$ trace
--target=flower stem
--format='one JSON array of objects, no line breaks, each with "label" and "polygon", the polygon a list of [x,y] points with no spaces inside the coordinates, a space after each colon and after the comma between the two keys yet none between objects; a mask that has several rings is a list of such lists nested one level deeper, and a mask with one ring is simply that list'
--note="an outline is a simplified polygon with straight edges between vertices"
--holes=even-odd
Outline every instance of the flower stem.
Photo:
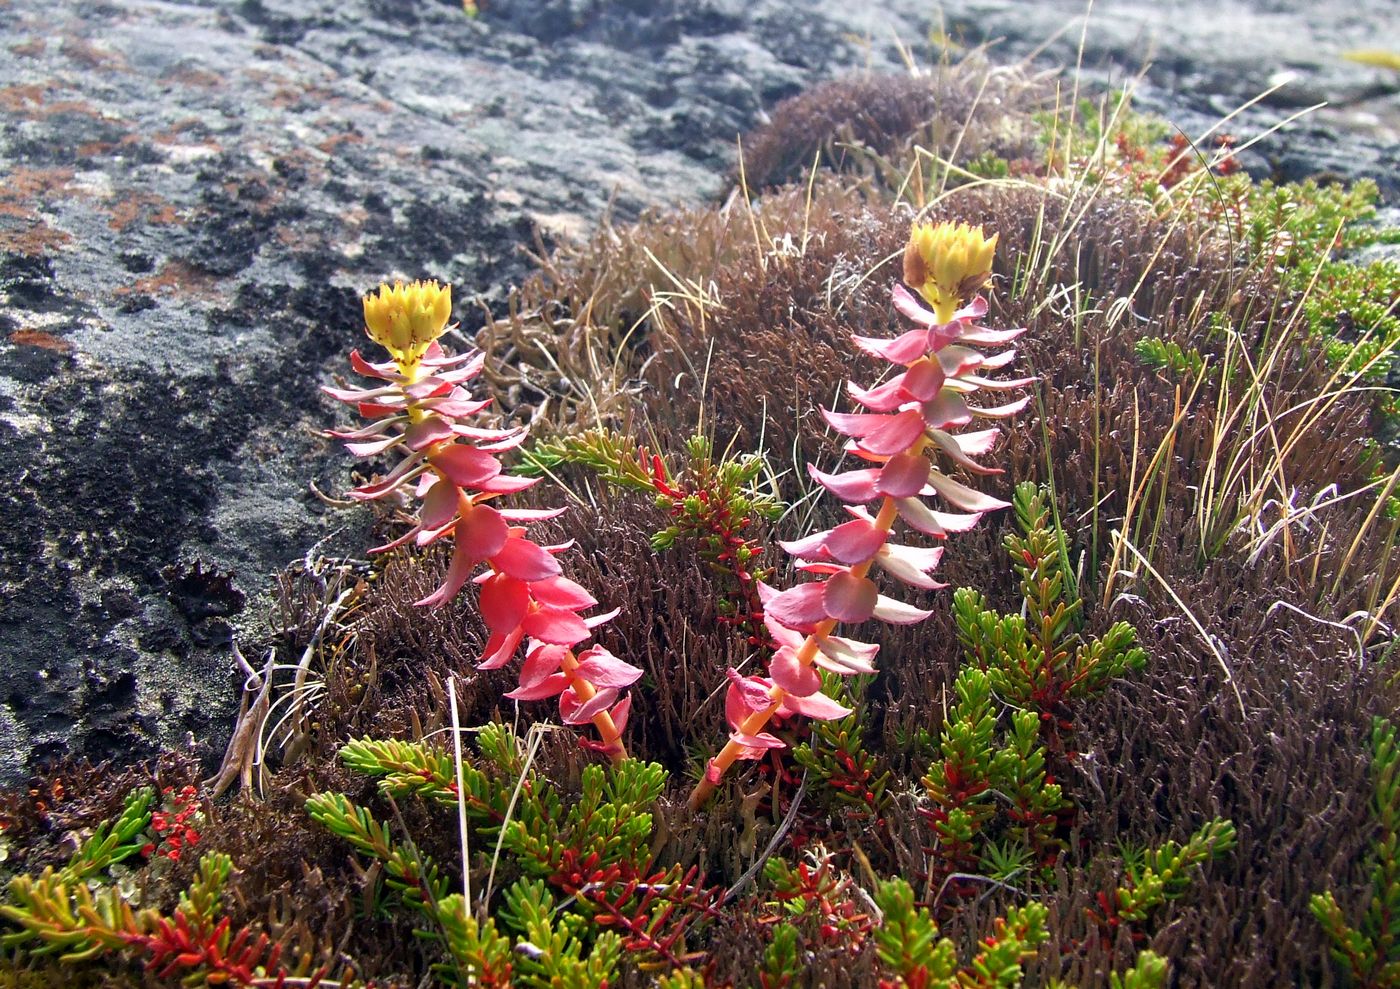
[{"label": "flower stem", "polygon": [[[719,781],[744,749],[743,745],[731,739],[709,764],[704,775],[692,791],[688,800],[689,809],[693,812],[701,808],[711,797]],[[775,685],[770,692],[771,704],[766,708],[755,712],[742,722],[739,731],[747,736],[761,732],[780,707],[787,692]],[[830,633],[838,623],[836,619],[828,618],[818,624],[797,652],[797,659],[805,666],[811,666],[819,650],[819,640]],[[897,508],[893,498],[885,496],[874,525],[888,536],[897,515]],[[865,577],[876,559],[873,554],[869,559],[851,568],[851,573],[857,577]]]},{"label": "flower stem", "polygon": [[[611,762],[616,766],[629,758],[615,723],[607,710],[603,710],[590,719],[598,731]],[[562,669],[570,678],[570,683],[581,704],[593,699],[598,690],[587,679],[574,675],[579,663],[572,650],[567,650],[561,664]]]}]

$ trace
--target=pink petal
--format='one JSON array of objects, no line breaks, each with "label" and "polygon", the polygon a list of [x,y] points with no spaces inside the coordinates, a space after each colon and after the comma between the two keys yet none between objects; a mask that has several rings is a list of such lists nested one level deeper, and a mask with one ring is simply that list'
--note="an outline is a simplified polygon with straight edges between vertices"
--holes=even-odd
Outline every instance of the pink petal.
[{"label": "pink petal", "polygon": [[725,709],[727,722],[737,731],[748,717],[760,711],[767,711],[773,704],[772,697],[773,683],[765,678],[753,676],[743,677],[736,670],[728,669],[726,674],[730,682],[726,694]]},{"label": "pink petal", "polygon": [[832,427],[840,432],[860,439],[863,448],[873,453],[884,455],[899,453],[907,449],[922,435],[924,428],[923,416],[915,408],[892,415],[872,414],[843,414],[822,410],[825,418]]},{"label": "pink petal", "polygon": [[451,439],[454,435],[451,425],[439,415],[429,415],[422,420],[409,426],[405,433],[405,438],[410,449],[419,450],[441,441]]},{"label": "pink petal", "polygon": [[943,548],[925,549],[890,544],[885,547],[877,558],[878,564],[888,573],[905,583],[922,589],[931,590],[941,589],[948,586],[927,576],[927,572],[937,566]]},{"label": "pink petal", "polygon": [[343,445],[352,455],[358,458],[365,458],[377,455],[402,442],[404,437],[400,435],[393,435],[386,438],[363,442],[347,442]]},{"label": "pink petal", "polygon": [[940,325],[935,315],[918,302],[914,296],[901,284],[896,283],[892,291],[892,302],[897,311],[917,324],[927,328],[932,328]]},{"label": "pink petal", "polygon": [[510,530],[508,524],[495,509],[488,505],[463,505],[455,533],[458,545],[465,548],[474,563],[485,560],[497,554],[507,543]]},{"label": "pink petal", "polygon": [[519,682],[522,687],[531,687],[560,670],[564,658],[568,653],[568,649],[561,646],[540,643],[533,645],[528,652],[519,674]]},{"label": "pink petal", "polygon": [[941,497],[956,507],[968,512],[982,513],[1007,507],[1009,503],[985,494],[946,477],[937,470],[932,470],[929,476],[929,483]]},{"label": "pink petal", "polygon": [[492,563],[498,569],[516,578],[531,582],[549,579],[560,574],[561,569],[554,557],[537,544],[523,537],[512,537],[505,540],[502,547],[492,555]]},{"label": "pink petal", "polygon": [[865,469],[852,471],[837,475],[826,474],[809,464],[808,469],[809,475],[818,483],[843,501],[857,503],[869,501],[877,496],[876,481],[879,471],[874,469]]},{"label": "pink petal", "polygon": [[731,733],[729,737],[734,743],[745,746],[748,750],[758,750],[755,754],[744,753],[740,758],[759,759],[763,750],[784,748],[787,744],[767,732],[761,732],[755,735],[748,735],[737,731]]},{"label": "pink petal", "polygon": [[538,700],[554,696],[561,693],[570,684],[570,677],[563,673],[557,673],[547,676],[528,686],[523,685],[503,695],[507,698],[525,701]]},{"label": "pink petal", "polygon": [[457,513],[461,499],[459,490],[451,481],[441,480],[431,486],[424,497],[419,517],[423,527],[427,529],[438,529],[446,525]]},{"label": "pink petal", "polygon": [[930,435],[936,447],[955,463],[976,474],[989,475],[1003,473],[999,468],[986,467],[978,463],[970,457],[962,444],[962,437],[949,434],[941,430],[930,430]]},{"label": "pink petal", "polygon": [[827,611],[823,601],[826,586],[820,581],[798,585],[779,593],[768,602],[766,612],[780,623],[794,629],[803,630],[827,618]]},{"label": "pink petal", "polygon": [[544,642],[567,646],[571,646],[586,639],[589,634],[589,629],[577,613],[570,610],[545,606],[539,606],[527,613],[522,622],[522,626],[527,634]]},{"label": "pink petal", "polygon": [[903,383],[905,375],[901,374],[888,381],[867,391],[851,381],[847,381],[847,392],[853,400],[876,412],[892,412],[907,400]]},{"label": "pink petal", "polygon": [[579,704],[575,689],[571,688],[560,696],[560,706],[561,716],[565,723],[574,725],[586,723],[596,715],[603,712],[617,699],[618,691],[612,688],[607,688],[599,691],[586,702]]},{"label": "pink petal", "polygon": [[477,486],[482,493],[505,494],[512,494],[528,489],[538,483],[543,478],[535,477],[524,477],[502,474],[498,474],[489,479],[481,482]]},{"label": "pink petal", "polygon": [[801,559],[838,562],[851,565],[860,563],[871,558],[887,538],[887,533],[867,521],[856,519],[800,540],[791,542],[784,541],[779,544],[789,553]]},{"label": "pink petal", "polygon": [[543,604],[580,611],[594,607],[599,603],[584,587],[566,577],[562,575],[533,583],[529,586],[531,595]]},{"label": "pink petal", "polygon": [[499,474],[502,468],[496,458],[465,444],[455,443],[451,446],[435,451],[428,460],[445,476],[460,487],[475,487]]},{"label": "pink petal", "polygon": [[503,517],[512,522],[528,522],[548,520],[558,517],[567,512],[566,508],[549,509],[503,508],[499,510]]},{"label": "pink petal", "polygon": [[384,416],[396,415],[405,411],[402,404],[389,404],[366,402],[359,402],[356,409],[363,418],[371,419]]},{"label": "pink petal", "polygon": [[932,399],[943,386],[946,377],[939,362],[935,360],[921,360],[910,367],[903,377],[903,390],[913,399],[922,402]]},{"label": "pink petal", "polygon": [[876,672],[873,661],[879,649],[878,645],[836,636],[823,636],[818,638],[819,653],[815,659],[815,664],[826,670],[843,675],[862,674],[872,674]]},{"label": "pink petal", "polygon": [[582,677],[597,687],[625,688],[638,680],[644,674],[641,669],[623,661],[601,646],[594,646],[580,655],[575,675]]},{"label": "pink petal", "polygon": [[920,609],[880,594],[873,612],[873,616],[882,621],[892,624],[904,625],[917,623],[926,619],[934,612]]},{"label": "pink petal", "polygon": [[1013,341],[1020,336],[1025,333],[1025,328],[1019,328],[1004,330],[996,330],[965,324],[955,338],[960,341],[977,345],[999,345]]},{"label": "pink petal", "polygon": [[832,576],[824,585],[823,606],[827,616],[843,622],[860,622],[871,618],[876,606],[878,593],[874,583],[868,579],[847,572]]},{"label": "pink petal", "polygon": [[902,453],[891,458],[879,471],[875,486],[876,493],[897,498],[908,497],[919,494],[926,482],[931,467],[927,458],[918,453]]},{"label": "pink petal", "polygon": [[[807,637],[803,634],[788,628],[775,620],[765,610],[764,619],[764,624],[776,643],[780,646],[800,647]],[[777,592],[760,582],[759,587],[760,599],[764,602],[765,608],[768,597],[775,596]],[[764,592],[765,588],[770,592],[766,598]]]},{"label": "pink petal", "polygon": [[450,600],[461,588],[480,559],[472,557],[467,540],[463,538],[463,528],[466,520],[459,520],[456,526],[455,544],[448,570],[443,583],[433,593],[414,603],[418,606],[436,608]]},{"label": "pink petal", "polygon": [[932,400],[924,404],[922,408],[923,418],[930,428],[942,429],[952,425],[961,425],[970,421],[971,413],[962,397],[949,389],[944,389]]},{"label": "pink petal", "polygon": [[629,719],[631,704],[631,696],[629,693],[610,710],[609,714],[619,735],[623,732]]},{"label": "pink petal", "polygon": [[988,408],[970,408],[971,415],[986,418],[1005,418],[1013,415],[1024,409],[1030,400],[1031,396],[1027,396],[1014,402],[999,406]]},{"label": "pink petal", "polygon": [[596,628],[610,621],[622,612],[620,607],[607,612],[585,618],[584,622],[587,628],[591,630]]},{"label": "pink petal", "polygon": [[821,678],[815,670],[799,661],[795,650],[789,647],[783,647],[775,652],[769,664],[769,672],[774,683],[790,694],[804,696],[817,692],[821,686]]},{"label": "pink petal", "polygon": [[394,490],[407,481],[413,479],[422,468],[422,454],[416,453],[405,458],[387,475],[378,481],[355,488],[349,494],[350,498],[356,500],[372,500],[383,496]]},{"label": "pink petal", "polygon": [[928,353],[930,340],[926,330],[910,330],[893,339],[862,337],[854,334],[851,339],[859,349],[897,365],[909,365]]},{"label": "pink petal", "polygon": [[528,584],[503,573],[494,573],[480,586],[479,607],[486,624],[493,632],[511,629],[520,625],[528,611],[530,595]]},{"label": "pink petal", "polygon": [[951,345],[940,349],[935,356],[946,378],[957,377],[982,365],[985,359],[982,354],[970,348],[956,345]]},{"label": "pink petal", "polygon": [[387,381],[395,382],[404,380],[401,374],[397,372],[397,365],[391,361],[380,364],[374,364],[366,360],[356,348],[349,353],[349,360],[353,369],[362,376],[378,378]]},{"label": "pink petal", "polygon": [[490,637],[476,665],[478,669],[488,670],[500,668],[508,662],[524,637],[524,632],[518,625],[505,631],[494,632]]},{"label": "pink petal", "polygon": [[848,716],[853,710],[844,706],[833,699],[821,693],[815,693],[807,696],[788,695],[783,698],[783,709],[788,712],[802,715],[817,720],[835,720]]}]

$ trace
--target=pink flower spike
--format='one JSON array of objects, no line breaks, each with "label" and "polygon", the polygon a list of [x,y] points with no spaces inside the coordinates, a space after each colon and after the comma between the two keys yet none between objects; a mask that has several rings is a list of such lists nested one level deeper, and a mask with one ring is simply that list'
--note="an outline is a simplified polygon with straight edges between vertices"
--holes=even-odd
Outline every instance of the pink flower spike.
[{"label": "pink flower spike", "polygon": [[896,498],[914,497],[921,491],[926,483],[931,466],[927,458],[918,453],[902,453],[891,458],[879,472],[874,486],[876,493]]},{"label": "pink flower spike", "polygon": [[586,723],[596,715],[603,712],[617,699],[618,691],[613,688],[607,688],[597,691],[588,701],[580,703],[574,688],[570,688],[560,695],[560,706],[561,716],[565,723],[575,725]]},{"label": "pink flower spike", "polygon": [[644,674],[641,669],[623,661],[604,648],[596,645],[580,654],[575,675],[582,677],[597,687],[624,688],[636,682]]},{"label": "pink flower spike", "polygon": [[923,621],[932,615],[933,611],[920,609],[880,594],[873,612],[873,617],[890,624],[903,625],[913,624]]},{"label": "pink flower spike", "polygon": [[529,609],[530,597],[530,587],[524,582],[503,573],[492,573],[481,585],[479,599],[480,612],[488,627],[494,632],[501,632],[519,627]]},{"label": "pink flower spike", "polygon": [[572,646],[588,637],[589,631],[581,618],[574,611],[546,606],[538,606],[528,612],[522,622],[522,626],[527,634],[544,642],[565,646]]},{"label": "pink flower spike", "polygon": [[562,672],[549,675],[528,686],[523,685],[514,690],[507,692],[503,696],[510,699],[524,701],[540,700],[560,694],[568,687],[571,681],[568,675]]},{"label": "pink flower spike", "polygon": [[869,559],[884,542],[888,534],[865,520],[856,519],[798,541],[779,541],[786,552],[798,558],[817,561],[834,561],[845,564],[854,565]]},{"label": "pink flower spike", "polygon": [[876,482],[879,471],[874,469],[856,470],[837,475],[824,473],[809,463],[808,468],[809,475],[818,483],[843,501],[851,503],[864,503],[877,497]]},{"label": "pink flower spike", "polygon": [[450,446],[436,451],[429,456],[429,462],[446,477],[460,487],[475,488],[500,473],[502,465],[493,457],[465,444],[455,443]]},{"label": "pink flower spike", "polygon": [[795,650],[790,647],[783,647],[775,652],[769,663],[769,672],[774,683],[790,694],[801,696],[807,696],[820,690],[821,678],[815,670],[799,661]]},{"label": "pink flower spike", "polygon": [[767,613],[783,625],[801,631],[809,628],[829,617],[824,602],[825,585],[819,581],[794,586],[775,595],[767,604]]},{"label": "pink flower spike", "polygon": [[844,706],[823,694],[819,692],[810,695],[800,696],[790,694],[784,697],[782,707],[785,712],[802,715],[817,720],[836,720],[847,716],[852,713],[852,709]]},{"label": "pink flower spike", "polygon": [[1002,508],[1009,507],[1009,503],[968,487],[945,476],[935,469],[929,473],[929,483],[941,497],[956,507],[968,512],[983,513]]},{"label": "pink flower spike", "polygon": [[519,536],[511,536],[491,557],[492,563],[498,569],[517,579],[534,582],[560,575],[561,569],[554,557],[536,543]]},{"label": "pink flower spike", "polygon": [[826,615],[839,621],[856,623],[869,619],[875,612],[879,595],[874,583],[867,578],[847,572],[834,575],[824,584],[823,605]]}]

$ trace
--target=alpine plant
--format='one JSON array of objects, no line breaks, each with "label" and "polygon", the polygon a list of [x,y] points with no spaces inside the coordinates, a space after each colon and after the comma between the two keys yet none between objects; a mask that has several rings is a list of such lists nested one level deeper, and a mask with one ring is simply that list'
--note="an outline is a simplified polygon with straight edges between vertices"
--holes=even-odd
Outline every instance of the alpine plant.
[{"label": "alpine plant", "polygon": [[973,527],[984,513],[1009,505],[950,478],[941,465],[952,464],[975,474],[1000,474],[974,459],[991,451],[999,436],[998,428],[956,432],[976,419],[1004,419],[1021,410],[1030,398],[988,407],[969,405],[972,393],[1020,388],[1034,379],[992,380],[982,374],[1006,367],[1016,356],[1013,349],[988,357],[973,347],[1006,345],[1025,331],[988,329],[977,324],[988,308],[978,292],[988,280],[997,237],[984,238],[982,228],[943,223],[914,226],[904,257],[904,280],[933,310],[929,311],[903,284],[893,287],[893,306],[916,327],[892,339],[852,336],[859,349],[896,365],[900,373],[869,390],[848,381],[848,395],[868,411],[855,413],[822,412],[832,428],[849,438],[846,449],[871,466],[831,475],[808,465],[812,478],[844,503],[851,520],[783,546],[801,569],[817,578],[780,591],[761,585],[767,624],[778,646],[770,661],[767,676],[743,676],[731,669],[725,709],[732,734],[690,796],[691,808],[701,807],[736,759],[755,759],[785,743],[766,730],[771,719],[798,714],[825,721],[846,716],[851,711],[822,693],[818,668],[843,675],[873,673],[878,645],[831,634],[838,625],[875,619],[894,624],[914,624],[933,614],[882,594],[869,573],[876,567],[897,580],[922,590],[943,588],[930,575],[943,551],[893,541],[895,523],[938,540]]},{"label": "alpine plant", "polygon": [[419,503],[410,531],[371,552],[385,552],[411,542],[420,548],[446,538],[454,544],[444,583],[416,604],[434,609],[450,601],[470,579],[480,586],[479,606],[491,634],[477,663],[479,670],[504,667],[525,641],[526,653],[517,688],[504,696],[520,701],[557,697],[563,721],[575,725],[592,722],[601,737],[596,746],[616,762],[627,757],[621,738],[630,707],[630,696],[618,698],[643,672],[598,645],[574,652],[596,627],[612,619],[618,611],[584,617],[598,602],[586,589],[563,575],[556,557],[573,543],[543,546],[527,537],[527,524],[560,516],[564,509],[498,508],[490,502],[533,486],[539,479],[505,475],[497,455],[519,446],[526,437],[524,428],[494,429],[472,424],[491,403],[473,399],[464,386],[484,368],[483,353],[447,356],[437,341],[447,328],[451,310],[450,288],[431,280],[382,287],[363,299],[366,333],[392,357],[387,363],[369,363],[354,349],[349,356],[353,370],[380,383],[368,389],[323,388],[329,396],[352,405],[371,423],[360,429],[330,432],[357,458],[400,457],[388,474],[350,491],[352,499]]}]

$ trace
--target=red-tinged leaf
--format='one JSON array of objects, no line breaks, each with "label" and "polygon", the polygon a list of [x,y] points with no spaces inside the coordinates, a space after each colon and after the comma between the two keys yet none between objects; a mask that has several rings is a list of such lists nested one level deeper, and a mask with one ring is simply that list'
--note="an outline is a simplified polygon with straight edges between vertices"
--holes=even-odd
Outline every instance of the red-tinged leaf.
[{"label": "red-tinged leaf", "polygon": [[454,597],[466,582],[472,569],[481,561],[472,557],[467,543],[462,536],[464,520],[457,522],[454,550],[444,582],[433,593],[414,603],[418,606],[433,608],[439,607]]},{"label": "red-tinged leaf", "polygon": [[496,453],[505,452],[517,448],[523,444],[528,435],[523,429],[509,434],[504,437],[488,443],[479,444],[479,449],[487,452]]},{"label": "red-tinged leaf", "polygon": [[409,426],[404,435],[405,440],[409,448],[416,451],[454,437],[451,425],[447,420],[437,415],[429,415],[420,421]]},{"label": "red-tinged leaf", "polygon": [[542,699],[554,696],[561,693],[569,686],[570,678],[566,673],[556,673],[547,676],[528,686],[523,685],[502,695],[513,700],[529,701]]},{"label": "red-tinged leaf", "polygon": [[854,334],[851,339],[858,348],[865,352],[898,365],[910,365],[928,353],[930,345],[930,336],[927,330],[910,330],[893,339],[862,337]]},{"label": "red-tinged leaf", "polygon": [[345,389],[328,386],[322,386],[320,391],[337,400],[348,403],[355,403],[387,398],[402,394],[400,388],[395,385],[366,389],[357,388]]},{"label": "red-tinged leaf", "polygon": [[404,534],[385,544],[370,548],[367,552],[371,554],[377,554],[389,551],[403,545],[412,540],[416,541],[430,532],[420,526],[416,526]]},{"label": "red-tinged leaf", "polygon": [[512,522],[530,522],[547,520],[559,517],[568,510],[564,508],[546,509],[502,508],[500,511],[503,517]]},{"label": "red-tinged leaf", "polygon": [[821,689],[821,676],[811,667],[799,661],[796,651],[789,647],[782,647],[775,652],[769,664],[769,672],[773,682],[789,694],[800,696],[807,696]]},{"label": "red-tinged leaf", "polygon": [[773,705],[772,694],[775,685],[766,678],[754,676],[744,677],[734,670],[730,669],[725,672],[730,682],[726,692],[725,708],[726,719],[732,728],[739,730],[744,721],[757,712],[765,711]]},{"label": "red-tinged leaf", "polygon": [[885,571],[908,585],[927,590],[937,590],[948,586],[930,577],[927,572],[937,565],[942,549],[921,549],[913,547],[888,545],[877,558],[877,562]]},{"label": "red-tinged leaf", "polygon": [[452,390],[451,384],[434,375],[428,375],[402,387],[402,391],[415,401],[421,401],[432,397],[449,394]]},{"label": "red-tinged leaf", "polygon": [[404,412],[404,406],[400,404],[388,404],[369,402],[361,402],[357,404],[358,413],[364,418],[371,419],[392,415],[396,416]]},{"label": "red-tinged leaf", "polygon": [[1007,418],[1022,411],[1030,401],[1030,396],[1026,396],[1018,400],[1004,405],[987,408],[971,408],[970,413],[974,416],[985,418]]},{"label": "red-tinged leaf", "polygon": [[[446,395],[426,399],[417,404],[421,408],[430,409],[444,417],[452,420],[465,418],[481,412],[491,404],[491,399],[479,400],[471,399],[467,392],[457,389]],[[453,423],[454,432],[458,432],[459,424]]]},{"label": "red-tinged leaf", "polygon": [[945,388],[933,399],[922,406],[923,419],[929,428],[944,429],[951,425],[963,425],[970,421],[972,415],[962,396],[949,389]]},{"label": "red-tinged leaf", "polygon": [[879,649],[878,645],[836,636],[823,636],[818,638],[819,651],[814,664],[841,675],[864,674],[872,674],[876,672],[873,661]]},{"label": "red-tinged leaf", "polygon": [[501,473],[501,465],[496,458],[464,443],[455,443],[450,446],[434,451],[429,460],[436,469],[460,487],[476,488]]},{"label": "red-tinged leaf", "polygon": [[982,513],[1008,507],[1009,503],[998,499],[966,486],[945,476],[937,470],[932,470],[929,476],[929,483],[941,497],[956,507],[968,512]]},{"label": "red-tinged leaf", "polygon": [[530,595],[528,584],[504,573],[494,573],[481,585],[479,605],[482,616],[488,627],[495,633],[515,628],[521,624],[529,608]]},{"label": "red-tinged leaf", "polygon": [[527,634],[544,642],[566,646],[571,646],[589,637],[589,629],[579,615],[573,611],[545,606],[537,606],[528,612],[523,620],[522,625]]},{"label": "red-tinged leaf", "polygon": [[598,602],[584,587],[566,577],[561,575],[530,584],[530,593],[537,601],[554,607],[565,608],[576,611],[582,611],[596,606]]},{"label": "red-tinged leaf", "polygon": [[911,366],[902,376],[903,391],[912,399],[922,402],[930,400],[935,397],[944,384],[946,377],[938,360],[924,359]]},{"label": "red-tinged leaf", "polygon": [[499,512],[487,504],[463,505],[455,534],[459,546],[463,544],[474,562],[480,562],[497,555],[508,542],[510,528]]},{"label": "red-tinged leaf", "polygon": [[525,687],[532,686],[558,671],[568,651],[566,647],[542,643],[532,644],[521,668],[519,679],[520,686]]},{"label": "red-tinged leaf", "polygon": [[518,579],[532,582],[549,579],[560,574],[561,569],[555,558],[542,547],[530,540],[521,536],[514,536],[504,541],[504,545],[492,555],[492,563],[497,569]]},{"label": "red-tinged leaf", "polygon": [[402,374],[398,372],[396,364],[392,361],[379,364],[375,364],[366,360],[357,349],[352,349],[349,355],[350,364],[355,371],[363,376],[376,378],[387,381],[396,382],[404,380]]},{"label": "red-tinged leaf", "polygon": [[739,758],[755,759],[760,757],[762,751],[772,749],[781,749],[786,747],[786,743],[767,732],[761,732],[751,735],[735,731],[730,734],[729,739],[739,745],[743,746],[748,750],[757,750],[758,754],[743,753]]},{"label": "red-tinged leaf", "polygon": [[787,695],[783,700],[783,708],[785,712],[802,715],[817,720],[836,720],[847,716],[852,713],[852,709],[842,705],[833,699],[819,692],[804,696]]},{"label": "red-tinged leaf", "polygon": [[933,612],[929,610],[919,609],[881,594],[877,600],[873,615],[877,619],[892,624],[905,625],[918,623],[928,618]]},{"label": "red-tinged leaf", "polygon": [[524,636],[523,629],[518,626],[502,631],[492,633],[484,649],[482,657],[476,663],[476,668],[486,670],[499,668],[505,665],[513,656]]},{"label": "red-tinged leaf", "polygon": [[[780,646],[789,646],[793,648],[799,648],[805,640],[806,636],[802,633],[788,628],[775,620],[765,611],[763,618],[765,626],[776,643]],[[770,597],[778,593],[760,582],[759,586],[760,600],[766,602],[764,595],[764,589],[768,590]]]},{"label": "red-tinged leaf", "polygon": [[342,440],[361,440],[381,436],[399,420],[407,417],[397,417],[393,419],[381,419],[355,430],[328,430],[325,435]]},{"label": "red-tinged leaf", "polygon": [[868,390],[862,388],[854,382],[847,380],[847,392],[852,399],[875,412],[892,412],[909,399],[903,385],[906,374],[899,374],[890,380]]},{"label": "red-tinged leaf", "polygon": [[982,389],[997,391],[1014,390],[1031,384],[1037,379],[1033,377],[1027,377],[1012,379],[991,379],[976,375],[966,374],[959,377],[960,382]]},{"label": "red-tinged leaf", "polygon": [[869,559],[883,543],[886,533],[868,521],[857,519],[796,541],[780,541],[780,545],[790,554],[804,560],[826,562],[835,561],[846,564],[857,564]]},{"label": "red-tinged leaf", "polygon": [[596,687],[625,688],[636,682],[644,673],[641,669],[623,661],[604,648],[596,645],[579,655],[579,663],[575,673],[587,680]]},{"label": "red-tinged leaf", "polygon": [[574,687],[572,687],[560,695],[560,710],[562,719],[566,724],[576,725],[586,723],[596,715],[603,712],[617,699],[618,693],[616,689],[606,688],[595,693],[588,701],[580,703]]},{"label": "red-tinged leaf", "polygon": [[543,478],[535,477],[524,477],[502,474],[497,475],[483,482],[478,485],[479,490],[485,493],[500,494],[512,494],[528,489],[538,483]]},{"label": "red-tinged leaf", "polygon": [[631,705],[631,694],[625,696],[610,710],[609,714],[619,735],[623,732],[629,720]]},{"label": "red-tinged leaf", "polygon": [[361,442],[347,442],[343,445],[352,455],[358,458],[365,458],[377,455],[403,442],[403,435],[395,435],[383,439]]},{"label": "red-tinged leaf", "polygon": [[892,303],[899,313],[917,324],[926,328],[932,328],[940,325],[935,315],[921,304],[902,284],[896,283],[892,291]]},{"label": "red-tinged leaf", "polygon": [[843,501],[851,503],[861,503],[869,501],[877,496],[876,481],[879,473],[878,469],[864,469],[852,471],[837,475],[823,473],[814,466],[809,464],[808,469],[809,475],[819,484]]},{"label": "red-tinged leaf", "polygon": [[945,377],[950,378],[961,376],[981,366],[986,361],[982,354],[968,347],[957,345],[950,345],[939,350],[935,355]]},{"label": "red-tinged leaf", "polygon": [[420,523],[426,529],[439,529],[444,526],[457,514],[461,501],[461,494],[456,485],[449,481],[438,479],[427,491],[423,498],[423,503],[420,513]]},{"label": "red-tinged leaf", "polygon": [[874,486],[877,493],[896,498],[910,497],[918,494],[926,484],[930,466],[928,459],[919,453],[903,453],[893,457],[879,470]]},{"label": "red-tinged leaf", "polygon": [[920,532],[940,538],[946,538],[947,530],[941,524],[935,512],[917,498],[897,498],[895,502],[899,516],[910,526]]},{"label": "red-tinged leaf", "polygon": [[862,622],[871,617],[876,607],[878,592],[873,582],[864,577],[858,577],[852,573],[846,572],[834,575],[824,584],[823,605],[827,616],[843,622]]},{"label": "red-tinged leaf", "polygon": [[958,341],[975,345],[992,346],[1008,343],[1013,341],[1026,332],[1024,327],[1004,330],[995,330],[968,324],[964,324],[956,336]]},{"label": "red-tinged leaf", "polygon": [[808,629],[826,618],[827,612],[823,602],[825,586],[821,581],[798,585],[783,591],[772,598],[767,605],[767,613],[783,625],[801,631]]}]

